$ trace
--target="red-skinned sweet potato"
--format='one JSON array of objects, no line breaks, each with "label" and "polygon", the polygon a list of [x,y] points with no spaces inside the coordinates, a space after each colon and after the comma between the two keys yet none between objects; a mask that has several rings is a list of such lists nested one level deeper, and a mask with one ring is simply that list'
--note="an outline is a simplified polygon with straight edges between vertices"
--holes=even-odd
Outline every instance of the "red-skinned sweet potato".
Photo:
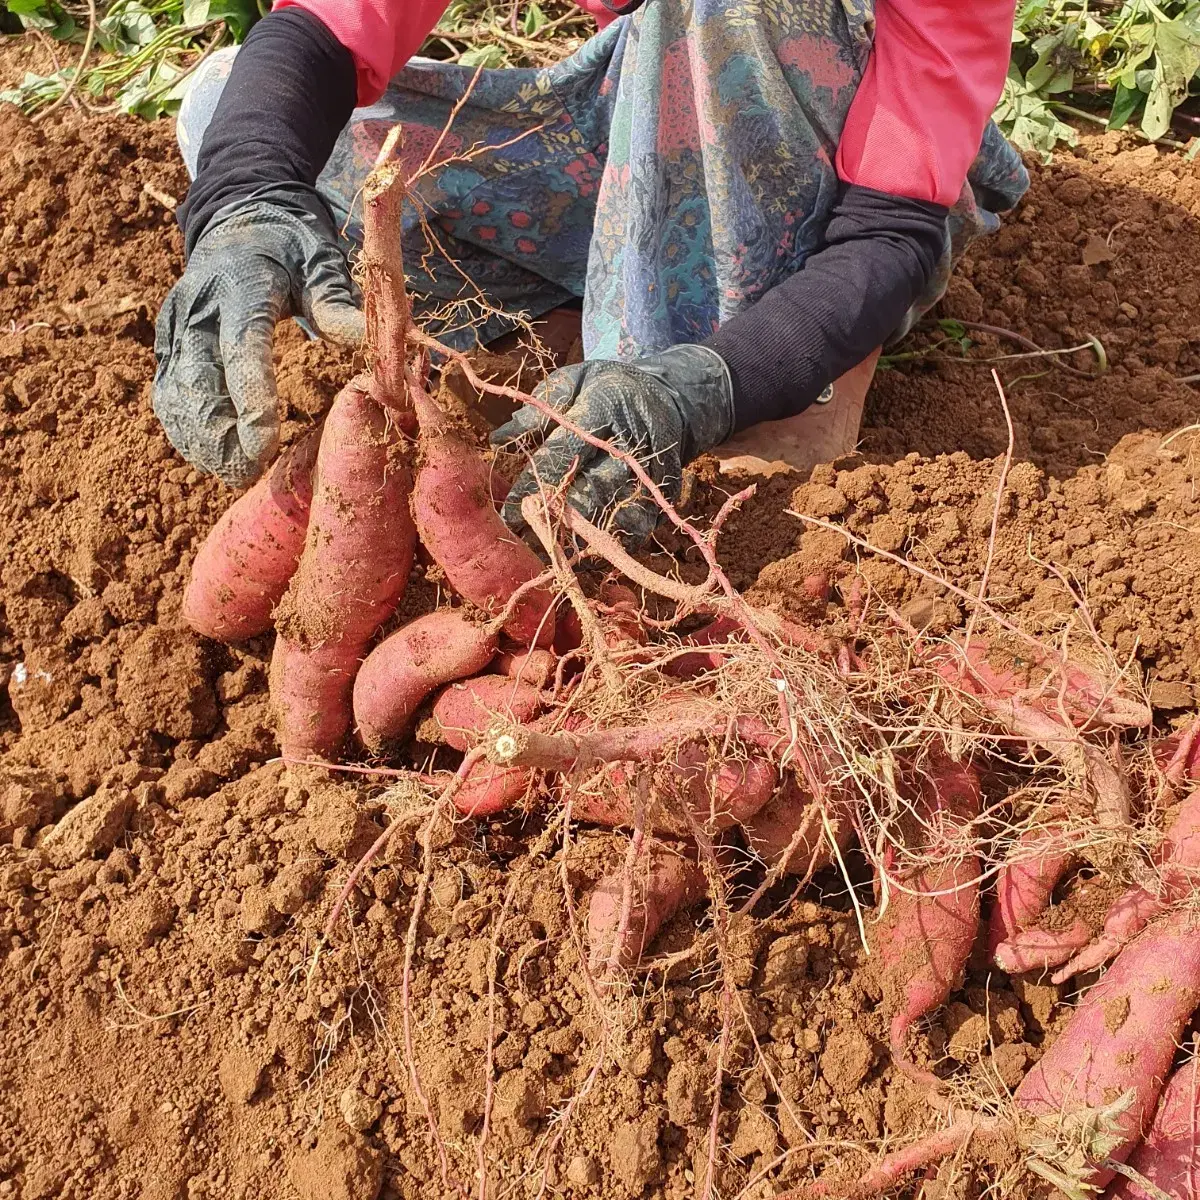
[{"label": "red-skinned sweet potato", "polygon": [[[636,594],[632,589],[614,580],[606,580],[601,585],[598,598],[593,603],[605,628],[607,644],[614,649],[631,643],[642,644],[647,641],[646,632],[639,619],[640,611]],[[561,656],[579,648],[583,641],[582,625],[572,604],[562,604],[558,614],[553,646],[555,653]]]},{"label": "red-skinned sweet potato", "polygon": [[304,544],[312,497],[312,476],[319,440],[315,430],[283,451],[264,477],[229,507],[209,533],[193,561],[182,607],[183,620],[196,632],[223,642],[237,642],[262,634],[271,628],[272,614],[297,567]]},{"label": "red-skinned sweet potato", "polygon": [[402,598],[411,568],[416,533],[407,505],[411,484],[407,447],[396,423],[368,394],[362,381],[354,381],[337,395],[327,416],[316,461],[313,498],[304,551],[286,594],[276,613],[277,637],[271,670],[271,693],[284,757],[331,756],[337,751],[351,724],[351,694],[358,666],[369,642]]},{"label": "red-skinned sweet potato", "polygon": [[503,675],[484,675],[451,684],[442,691],[433,705],[433,719],[445,744],[460,751],[468,750],[482,733],[498,721],[525,725],[534,718],[542,707],[542,696],[538,688]]},{"label": "red-skinned sweet potato", "polygon": [[558,661],[553,652],[542,648],[535,648],[525,651],[500,651],[491,667],[496,673],[519,681],[541,690],[550,687],[554,682]]},{"label": "red-skinned sweet potato", "polygon": [[498,814],[514,807],[525,798],[534,779],[534,772],[520,767],[500,767],[482,760],[474,766],[454,796],[453,802],[458,812],[467,817],[481,818]]},{"label": "red-skinned sweet potato", "polygon": [[[1196,1200],[1200,1195],[1200,1059],[1194,1055],[1175,1070],[1164,1089],[1150,1130],[1128,1159],[1128,1165],[1162,1193],[1185,1200]],[[1157,1200],[1150,1193],[1130,1178],[1120,1176],[1106,1195],[1107,1200]]]},{"label": "red-skinned sweet potato", "polygon": [[[1180,1036],[1200,1001],[1200,931],[1195,913],[1179,910],[1161,917],[1119,955],[1101,981],[1083,996],[1069,1022],[1016,1089],[1015,1100],[1030,1118],[1044,1118],[1053,1133],[1071,1129],[1070,1119],[1108,1108],[1105,1155],[1121,1163],[1129,1156],[1154,1114]],[[854,1178],[823,1179],[788,1192],[778,1200],[816,1200],[820,1197],[868,1200],[901,1185],[906,1176],[962,1148],[972,1137],[1011,1136],[1011,1125],[996,1118],[966,1115],[944,1130],[896,1152]],[[1111,1181],[1115,1172],[1100,1165],[1085,1170],[1081,1185],[1099,1189]]]},{"label": "red-skinned sweet potato", "polygon": [[648,846],[645,862],[634,862],[628,888],[625,871],[616,871],[602,878],[591,894],[588,907],[588,929],[589,961],[592,971],[603,973],[636,965],[665,922],[685,905],[693,902],[705,893],[705,877],[700,867],[677,850],[659,843]]},{"label": "red-skinned sweet potato", "polygon": [[359,734],[367,748],[377,750],[390,740],[407,733],[418,707],[441,685],[470,676],[487,665],[495,655],[496,637],[485,628],[469,621],[461,611],[442,609],[415,619],[377,645],[362,664],[353,686],[353,714]]},{"label": "red-skinned sweet potato", "polygon": [[1189,781],[1200,783],[1200,715],[1185,728],[1159,740],[1153,747],[1154,757],[1169,782],[1175,786],[1179,786]]},{"label": "red-skinned sweet potato", "polygon": [[[480,453],[455,432],[429,396],[418,388],[412,391],[420,428],[421,461],[412,494],[412,511],[421,540],[444,571],[452,587],[463,597],[488,613],[500,613],[518,587],[538,577],[545,568],[533,550],[508,528],[492,504],[489,468]],[[553,593],[544,587],[530,590],[516,606],[504,630],[521,645],[549,645],[554,638]]]},{"label": "red-skinned sweet potato", "polygon": [[1057,717],[1064,709],[1074,723],[1120,728],[1139,727],[1149,723],[1151,712],[1144,703],[1128,696],[1125,691],[1097,669],[1074,662],[1063,665],[1048,657],[1040,664],[1030,661],[1028,647],[1023,647],[1020,656],[995,646],[985,638],[974,637],[969,644],[950,647],[938,660],[937,669],[946,680],[962,690],[978,696],[1005,699],[1020,697],[1039,711]]},{"label": "red-skinned sweet potato", "polygon": [[[748,820],[768,802],[778,785],[778,770],[764,758],[755,755],[743,760],[729,759],[713,765],[705,747],[689,743],[678,750],[670,772],[660,772],[659,801],[648,813],[647,830],[690,838],[694,821],[716,832]],[[633,772],[624,763],[612,764],[592,789],[576,792],[571,805],[575,819],[612,828],[632,825],[634,816],[630,782]],[[690,819],[684,805],[691,809]]]},{"label": "red-skinned sweet potato", "polygon": [[1010,974],[1033,972],[1044,973],[1052,970],[1068,960],[1091,941],[1094,935],[1094,927],[1081,917],[1077,917],[1065,928],[1054,930],[1032,928],[1021,930],[996,946],[993,952],[993,961],[998,968]]},{"label": "red-skinned sweet potato", "polygon": [[[1194,913],[1179,911],[1160,918],[1119,955],[1100,982],[1085,994],[1067,1026],[1017,1088],[1016,1097],[1023,1110],[1035,1116],[1048,1116],[1108,1105],[1130,1091],[1131,1103],[1114,1121],[1126,1140],[1111,1153],[1120,1162],[1126,1157],[1152,1117],[1179,1038],[1200,1001],[1200,933]],[[1113,1178],[1111,1170],[1098,1169],[1087,1182],[1099,1188]]]},{"label": "red-skinned sweet potato", "polygon": [[896,880],[902,887],[891,887],[885,913],[868,928],[869,946],[879,962],[885,1009],[890,1019],[889,1036],[894,1062],[908,1075],[923,1082],[936,1083],[936,1077],[915,1067],[907,1057],[908,1031],[919,1018],[944,1003],[962,976],[979,928],[979,864],[974,852],[971,824],[979,815],[981,800],[978,780],[972,767],[939,757],[928,764],[917,777],[914,800],[916,817],[909,841],[920,849],[924,864]]},{"label": "red-skinned sweet potato", "polygon": [[1080,973],[1102,965],[1156,916],[1172,903],[1187,896],[1200,880],[1200,789],[1196,789],[1180,806],[1166,833],[1156,856],[1160,865],[1159,886],[1154,892],[1135,886],[1117,898],[1107,912],[1100,936],[1083,948],[1052,977],[1053,983],[1062,983]]},{"label": "red-skinned sweet potato", "polygon": [[994,954],[999,946],[1035,925],[1050,904],[1054,889],[1076,860],[1076,855],[1066,845],[1062,835],[1052,830],[1034,829],[1023,834],[999,873],[996,885],[996,901],[989,921],[988,934],[989,952]]},{"label": "red-skinned sweet potato", "polygon": [[835,861],[835,848],[842,853],[848,849],[854,838],[853,812],[850,800],[840,793],[827,800],[825,811],[803,791],[790,775],[771,801],[742,823],[748,846],[770,867],[775,867],[787,856],[781,870],[788,874],[804,876],[825,868]]}]

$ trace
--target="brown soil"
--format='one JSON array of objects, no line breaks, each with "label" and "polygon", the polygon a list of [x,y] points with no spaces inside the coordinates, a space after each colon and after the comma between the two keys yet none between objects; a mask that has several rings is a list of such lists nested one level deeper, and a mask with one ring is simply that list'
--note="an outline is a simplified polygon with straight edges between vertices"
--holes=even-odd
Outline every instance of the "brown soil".
[{"label": "brown soil", "polygon": [[[191,555],[229,497],[174,456],[149,409],[154,313],[180,267],[180,240],[165,202],[186,189],[169,125],[65,112],[39,127],[0,109],[0,439],[0,718],[0,1198],[359,1200],[446,1195],[424,1113],[404,1070],[405,935],[420,871],[413,835],[400,834],[355,892],[332,944],[313,967],[318,935],[347,872],[386,820],[379,781],[331,781],[278,764],[264,700],[268,638],[235,650],[200,641],[179,627],[178,604]],[[994,603],[1036,629],[1057,629],[1083,596],[1101,637],[1143,668],[1164,724],[1195,706],[1200,682],[1200,440],[1166,433],[1200,419],[1196,392],[1173,378],[1199,371],[1200,167],[1102,137],[1077,157],[1035,174],[1023,212],[967,263],[944,306],[947,314],[1005,325],[1051,348],[1100,336],[1113,369],[1098,382],[1079,380],[1036,360],[1004,364],[1017,435],[989,588]],[[510,824],[446,831],[438,843],[429,904],[416,935],[409,987],[413,1048],[452,1169],[470,1181],[485,1103],[485,1054],[491,1025],[495,1082],[486,1157],[495,1195],[692,1197],[704,1194],[721,989],[688,974],[633,999],[606,1028],[586,995],[567,911],[622,854],[619,837],[583,828],[568,864]],[[844,898],[811,891],[768,921],[733,928],[731,981],[763,1053],[757,1055],[742,1022],[725,1052],[718,1193],[763,1198],[807,1171],[809,1137],[865,1144],[925,1127],[929,1106],[889,1065],[880,999]],[[816,569],[851,570],[844,538],[785,514],[793,506],[974,590],[982,571],[1006,433],[986,366],[920,362],[882,376],[872,396],[864,457],[765,483],[723,536],[733,580],[762,600],[803,613],[802,580]],[[1023,982],[1001,988],[979,960],[948,1008],[913,1040],[913,1055],[1017,1083],[1068,1010],[1058,989]],[[278,356],[290,439],[305,430],[349,372],[346,360],[282,328]],[[962,621],[962,606],[940,588],[864,551],[860,570],[913,624],[940,632]],[[695,913],[668,926],[662,945],[686,946]],[[1013,345],[983,340],[976,356],[1013,352]],[[702,465],[700,493],[728,483]],[[939,1195],[976,1195],[962,1177]],[[755,1179],[787,1148],[797,1150],[765,1179]]]}]

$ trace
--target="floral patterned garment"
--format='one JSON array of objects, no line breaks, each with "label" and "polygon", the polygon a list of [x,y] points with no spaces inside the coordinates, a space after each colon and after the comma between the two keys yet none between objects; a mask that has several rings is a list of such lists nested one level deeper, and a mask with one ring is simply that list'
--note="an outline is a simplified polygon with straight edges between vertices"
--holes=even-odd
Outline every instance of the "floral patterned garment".
[{"label": "floral patterned garment", "polygon": [[[459,347],[489,340],[513,325],[503,314],[538,315],[572,298],[582,298],[584,349],[588,358],[631,358],[707,337],[718,325],[798,270],[819,245],[839,186],[834,164],[838,139],[870,49],[873,26],[870,0],[649,0],[636,12],[618,19],[566,60],[550,68],[482,70],[417,59],[397,75],[378,102],[355,111],[317,185],[346,237],[356,244],[362,236],[354,201],[389,129],[399,121],[405,132],[399,155],[413,183],[402,232],[408,277],[419,313]],[[953,263],[973,238],[998,226],[996,214],[1015,205],[1029,183],[1020,158],[990,125],[962,193],[949,218],[943,270],[901,331],[940,297]],[[232,52],[218,52],[201,67],[179,113],[179,139],[190,171],[232,61]],[[447,302],[476,297],[498,312],[481,321],[478,305],[459,305],[445,323]]]}]

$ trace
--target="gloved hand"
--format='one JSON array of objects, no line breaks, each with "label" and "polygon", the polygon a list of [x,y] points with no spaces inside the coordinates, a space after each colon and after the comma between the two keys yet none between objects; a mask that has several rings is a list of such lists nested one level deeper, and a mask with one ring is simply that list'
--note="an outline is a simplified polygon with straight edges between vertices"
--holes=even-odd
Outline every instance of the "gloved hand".
[{"label": "gloved hand", "polygon": [[192,251],[185,271],[163,304],[156,327],[153,407],[173,445],[192,465],[239,489],[251,483],[270,462],[278,446],[279,426],[272,358],[273,326],[285,316],[302,315],[323,336],[342,345],[361,341],[365,319],[355,303],[350,276],[327,209],[314,192],[302,185],[272,185],[215,213]]},{"label": "gloved hand", "polygon": [[[560,369],[547,378],[534,393],[580,427],[635,455],[670,501],[678,497],[684,464],[728,438],[733,429],[733,389],[729,371],[720,355],[703,345],[681,345],[631,362],[589,361]],[[603,519],[611,509],[611,525],[635,543],[647,539],[661,514],[625,464],[586,443],[560,426],[554,428],[513,486],[503,509],[504,520],[514,529],[521,529],[520,500],[543,485],[556,486],[579,460],[566,500],[592,521]],[[493,445],[546,434],[555,422],[528,404],[492,434]]]}]

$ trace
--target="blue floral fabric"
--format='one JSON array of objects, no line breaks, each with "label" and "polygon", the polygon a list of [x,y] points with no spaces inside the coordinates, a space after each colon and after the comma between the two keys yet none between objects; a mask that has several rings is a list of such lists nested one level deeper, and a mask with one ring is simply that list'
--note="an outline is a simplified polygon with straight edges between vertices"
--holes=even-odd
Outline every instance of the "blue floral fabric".
[{"label": "blue floral fabric", "polygon": [[[631,358],[707,337],[719,324],[792,274],[820,244],[837,189],[834,161],[838,139],[870,48],[873,25],[871,0],[649,0],[634,13],[619,18],[563,62],[545,69],[475,70],[427,60],[413,60],[375,105],[355,111],[317,185],[348,240],[362,239],[355,199],[391,126],[400,122],[405,134],[398,154],[413,183],[401,233],[416,310],[459,346],[488,340],[512,326],[504,314],[535,316],[572,298],[583,298],[583,345],[587,358]],[[955,261],[973,238],[997,227],[996,213],[1014,205],[1029,183],[1019,157],[992,125],[950,220],[943,270],[909,321],[937,300]],[[179,139],[190,171],[232,60],[230,52],[218,52],[201,67],[179,113]]]}]

